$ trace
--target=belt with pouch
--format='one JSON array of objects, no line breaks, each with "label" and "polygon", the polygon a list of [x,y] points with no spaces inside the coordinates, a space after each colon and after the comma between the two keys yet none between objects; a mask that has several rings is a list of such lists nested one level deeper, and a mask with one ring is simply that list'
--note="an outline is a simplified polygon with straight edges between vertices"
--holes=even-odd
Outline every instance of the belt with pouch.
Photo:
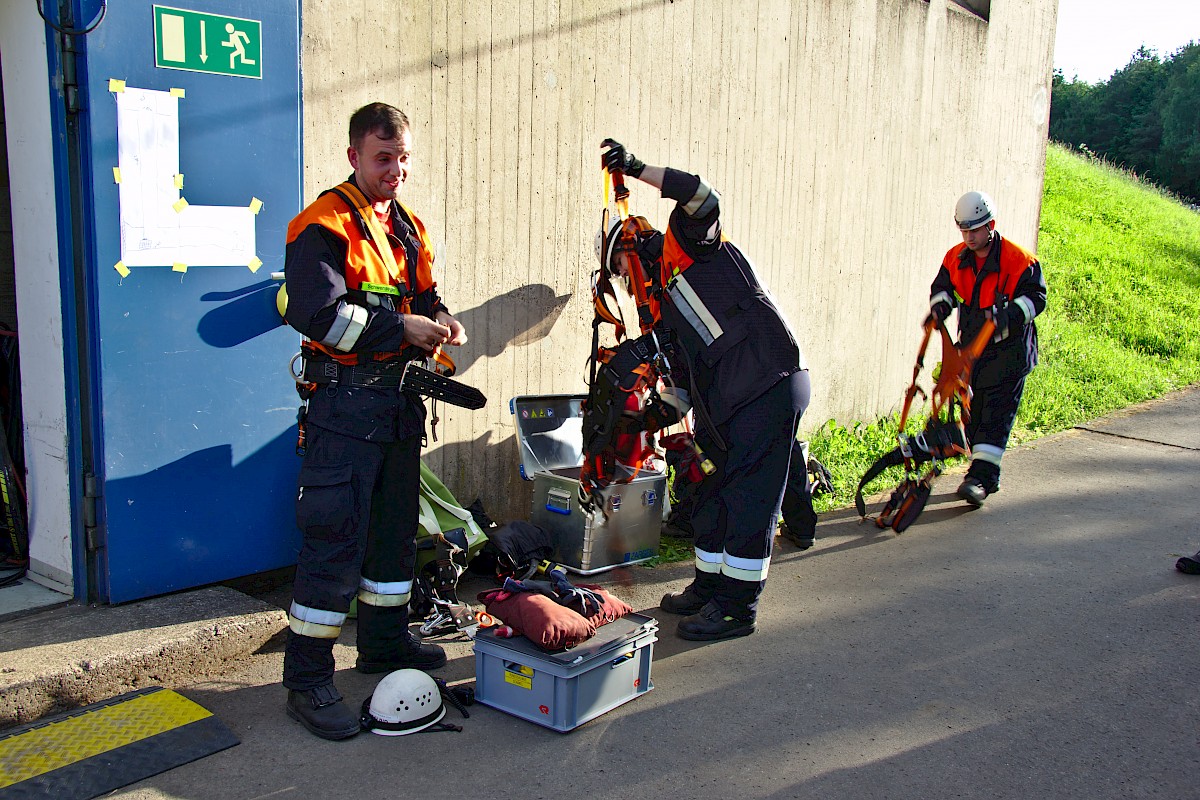
[{"label": "belt with pouch", "polygon": [[421,366],[417,361],[409,359],[351,365],[344,365],[337,362],[306,358],[300,379],[301,383],[384,389],[398,389],[470,409],[481,409],[486,403],[486,397],[477,389]]},{"label": "belt with pouch", "polygon": [[302,379],[305,383],[326,384],[335,384],[353,387],[384,389],[400,387],[407,361],[401,360],[382,362],[372,362],[354,365],[346,365],[333,361],[319,361],[305,358]]}]

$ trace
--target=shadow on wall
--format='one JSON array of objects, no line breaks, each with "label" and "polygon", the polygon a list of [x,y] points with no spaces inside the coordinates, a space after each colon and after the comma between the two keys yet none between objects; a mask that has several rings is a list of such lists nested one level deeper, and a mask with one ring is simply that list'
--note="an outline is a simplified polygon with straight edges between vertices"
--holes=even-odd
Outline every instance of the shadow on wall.
[{"label": "shadow on wall", "polygon": [[104,489],[113,603],[138,599],[294,564],[300,543],[294,515],[296,483],[300,460],[295,454],[296,430],[294,425],[236,464],[231,445],[224,444],[193,452],[146,473],[107,480]]},{"label": "shadow on wall", "polygon": [[544,284],[530,284],[489,299],[481,305],[454,315],[463,324],[470,338],[466,346],[452,352],[460,376],[482,356],[497,357],[509,346],[526,346],[546,338],[573,295],[556,296],[552,288]]},{"label": "shadow on wall", "polygon": [[220,303],[202,317],[198,327],[198,334],[204,342],[214,347],[223,348],[234,347],[275,329],[284,324],[276,308],[276,298],[280,282],[272,280],[265,280],[231,291],[205,293],[200,299],[205,302]]},{"label": "shadow on wall", "polygon": [[[457,500],[465,507],[475,500],[480,500],[489,516],[496,522],[502,525],[514,519],[527,519],[532,495],[532,484],[519,478],[519,456],[515,435],[498,442],[492,443],[493,432],[489,430],[472,440],[448,442],[439,447],[423,451],[422,458],[429,465],[437,464],[440,457],[444,466],[438,476],[450,487]],[[466,485],[464,473],[469,470],[478,471],[481,464],[499,465],[486,481],[479,482],[479,490],[458,492],[454,487]]]},{"label": "shadow on wall", "polygon": [[[527,518],[532,486],[521,480],[518,473],[519,457],[515,435],[498,442],[492,442],[494,431],[488,430],[472,440],[449,442],[423,453],[427,463],[439,464],[439,476],[454,492],[461,503],[469,504],[479,492],[489,515],[502,524],[512,518]],[[459,379],[476,386],[468,369],[481,357],[495,358],[511,347],[523,347],[537,342],[548,336],[572,295],[556,295],[552,287],[542,284],[530,284],[491,298],[481,305],[455,314],[471,337],[466,346],[453,352]],[[507,403],[507,398],[495,397],[496,389],[480,386],[489,396],[489,402]],[[467,486],[476,488],[471,491],[462,491]]]}]

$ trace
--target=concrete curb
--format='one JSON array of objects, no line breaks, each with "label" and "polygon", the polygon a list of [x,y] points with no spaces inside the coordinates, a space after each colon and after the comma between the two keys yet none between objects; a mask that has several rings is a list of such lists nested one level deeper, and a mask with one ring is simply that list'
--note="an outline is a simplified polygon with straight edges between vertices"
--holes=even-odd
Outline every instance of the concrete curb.
[{"label": "concrete curb", "polygon": [[285,611],[226,587],[217,586],[122,606],[89,607],[69,605],[5,623],[0,648],[0,727],[33,721],[43,716],[108,699],[145,686],[181,687],[228,670],[233,662],[258,650],[287,627]]}]

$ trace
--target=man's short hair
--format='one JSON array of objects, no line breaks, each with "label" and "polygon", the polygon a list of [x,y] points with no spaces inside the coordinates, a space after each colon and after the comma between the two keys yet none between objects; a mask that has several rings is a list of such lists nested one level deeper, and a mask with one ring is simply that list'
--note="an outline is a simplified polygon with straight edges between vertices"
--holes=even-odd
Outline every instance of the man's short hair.
[{"label": "man's short hair", "polygon": [[395,140],[411,127],[407,116],[397,108],[382,102],[375,102],[360,108],[352,115],[349,125],[349,140],[352,147],[358,148],[367,135],[374,133],[383,140]]}]

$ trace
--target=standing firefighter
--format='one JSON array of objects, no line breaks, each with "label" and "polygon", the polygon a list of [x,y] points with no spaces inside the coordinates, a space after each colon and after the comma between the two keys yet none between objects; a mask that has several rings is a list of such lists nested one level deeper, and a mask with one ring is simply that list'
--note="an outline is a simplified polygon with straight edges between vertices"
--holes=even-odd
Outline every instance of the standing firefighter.
[{"label": "standing firefighter", "polygon": [[696,442],[716,468],[699,483],[691,520],[694,531],[695,576],[685,591],[665,595],[659,605],[667,612],[684,615],[676,631],[684,639],[709,641],[747,635],[754,631],[757,608],[766,579],[797,426],[811,394],[807,368],[794,335],[743,252],[722,236],[719,194],[700,177],[670,168],[645,165],[616,141],[604,141],[603,165],[612,173],[627,175],[659,189],[663,197],[676,201],[666,233],[655,230],[641,217],[615,222],[605,235],[600,250],[602,269],[629,279],[643,276],[658,340],[671,356],[672,382],[689,393],[697,418]]},{"label": "standing firefighter", "polygon": [[1045,308],[1047,289],[1037,257],[996,233],[995,206],[987,194],[971,190],[958,199],[954,218],[964,240],[947,252],[931,288],[930,314],[943,322],[954,307],[959,309],[958,328],[961,343],[972,341],[987,319],[995,322],[996,331],[973,367],[971,382],[970,420],[966,428],[966,437],[971,446],[971,465],[957,492],[960,498],[978,508],[989,495],[999,490],[1000,467],[1023,392],[1026,377],[1037,363],[1037,332],[1034,318]]},{"label": "standing firefighter", "polygon": [[412,139],[407,116],[391,106],[376,102],[358,110],[350,119],[348,157],[354,173],[346,182],[320,196],[289,224],[286,254],[287,322],[305,336],[303,381],[312,386],[302,427],[307,437],[295,512],[303,535],[289,616],[290,631],[285,653],[283,683],[289,690],[286,712],[315,734],[326,739],[348,738],[359,731],[359,721],[333,685],[333,648],[353,598],[358,597],[357,670],[368,673],[437,668],[447,661],[441,647],[421,643],[409,631],[408,605],[414,580],[421,446],[426,412],[419,397],[399,391],[403,364],[444,344],[460,345],[467,339],[463,326],[447,312],[432,278],[433,251],[421,220],[396,200],[410,172]]}]

